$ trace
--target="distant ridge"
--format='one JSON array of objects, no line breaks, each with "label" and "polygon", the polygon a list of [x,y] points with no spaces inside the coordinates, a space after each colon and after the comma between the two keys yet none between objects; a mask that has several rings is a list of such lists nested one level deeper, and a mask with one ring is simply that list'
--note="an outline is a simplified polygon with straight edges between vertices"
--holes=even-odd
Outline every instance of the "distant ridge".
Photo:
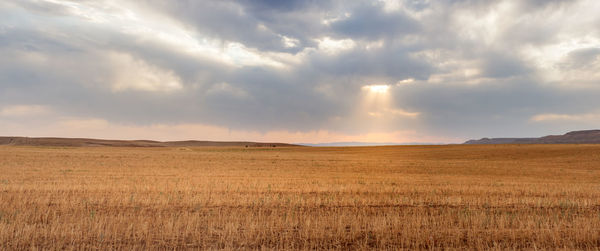
[{"label": "distant ridge", "polygon": [[477,140],[470,140],[465,142],[464,144],[600,144],[600,130],[583,130],[581,131],[575,131],[569,132],[563,135],[551,135],[538,138],[484,138]]},{"label": "distant ridge", "polygon": [[111,140],[99,139],[77,138],[64,138],[42,137],[38,138],[22,137],[0,137],[0,145],[31,146],[52,146],[75,147],[109,146],[112,147],[186,147],[209,146],[216,147],[223,146],[227,146],[231,147],[235,146],[248,147],[285,147],[300,146],[295,144],[277,143],[249,142],[242,141],[238,142],[231,141],[197,141],[193,140],[183,141],[165,141],[139,140]]}]

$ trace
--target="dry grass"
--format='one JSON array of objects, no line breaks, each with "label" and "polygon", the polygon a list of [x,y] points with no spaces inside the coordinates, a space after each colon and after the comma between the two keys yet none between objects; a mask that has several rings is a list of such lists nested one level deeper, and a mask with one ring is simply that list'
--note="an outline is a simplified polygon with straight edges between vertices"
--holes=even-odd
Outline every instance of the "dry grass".
[{"label": "dry grass", "polygon": [[600,246],[600,145],[500,145],[496,146],[425,146],[346,148],[82,148],[0,147],[0,249],[172,249],[197,248],[204,249],[237,248],[264,249],[358,249],[417,249],[587,249],[598,250]]}]

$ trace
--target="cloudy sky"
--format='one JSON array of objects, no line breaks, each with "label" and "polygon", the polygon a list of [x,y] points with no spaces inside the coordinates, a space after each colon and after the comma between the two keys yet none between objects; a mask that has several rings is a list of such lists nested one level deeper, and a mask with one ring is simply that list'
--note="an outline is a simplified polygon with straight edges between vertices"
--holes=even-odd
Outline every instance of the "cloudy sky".
[{"label": "cloudy sky", "polygon": [[282,1],[272,0],[183,0],[179,1],[163,0],[128,1],[122,0],[19,0],[0,2],[0,135],[83,137],[172,140],[186,139],[309,142],[359,141],[368,142],[461,142],[469,138],[558,134],[571,130],[600,128],[600,0],[524,0],[369,1],[305,0]]}]

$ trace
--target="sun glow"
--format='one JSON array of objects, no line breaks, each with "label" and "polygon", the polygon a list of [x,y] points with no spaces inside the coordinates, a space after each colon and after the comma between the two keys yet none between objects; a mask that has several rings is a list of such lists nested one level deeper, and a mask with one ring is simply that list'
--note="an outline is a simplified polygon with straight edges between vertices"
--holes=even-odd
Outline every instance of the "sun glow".
[{"label": "sun glow", "polygon": [[389,85],[368,85],[363,87],[363,89],[365,89],[369,91],[370,92],[374,93],[378,93],[382,94],[387,93],[390,87]]},{"label": "sun glow", "polygon": [[379,84],[363,85],[359,97],[360,101],[357,106],[356,117],[361,121],[361,125],[364,130],[371,133],[384,133],[396,130],[406,122],[414,121],[419,118],[420,113],[415,111],[408,110],[395,106],[394,95],[392,95],[392,90],[397,86],[383,83]]}]

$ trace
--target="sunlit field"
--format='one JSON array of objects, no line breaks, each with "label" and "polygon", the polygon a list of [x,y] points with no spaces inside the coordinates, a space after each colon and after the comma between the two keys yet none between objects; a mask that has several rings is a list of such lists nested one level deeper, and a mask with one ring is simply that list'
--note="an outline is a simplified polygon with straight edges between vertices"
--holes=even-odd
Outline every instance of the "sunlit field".
[{"label": "sunlit field", "polygon": [[453,146],[418,146],[319,148],[299,147],[281,148],[103,148],[0,147],[0,249],[252,249],[453,249],[600,249],[600,145],[503,145],[473,146],[457,145]]}]

